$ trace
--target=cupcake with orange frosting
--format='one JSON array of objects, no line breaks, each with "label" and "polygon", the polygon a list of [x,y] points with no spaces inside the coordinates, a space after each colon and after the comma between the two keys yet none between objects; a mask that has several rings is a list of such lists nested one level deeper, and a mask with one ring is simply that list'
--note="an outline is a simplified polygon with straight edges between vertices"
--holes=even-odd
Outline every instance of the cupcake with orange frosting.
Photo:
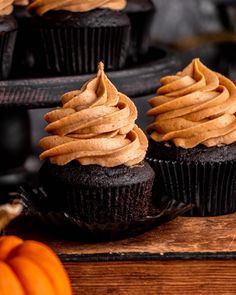
[{"label": "cupcake with orange frosting", "polygon": [[15,46],[15,42],[17,34],[17,23],[15,19],[12,15],[13,9],[13,4],[14,0],[0,0],[0,57],[1,61],[0,66],[0,79],[6,79],[9,77],[11,70],[13,54]]},{"label": "cupcake with orange frosting", "polygon": [[75,0],[68,1],[62,0],[31,0],[28,9],[34,16],[34,22],[32,25],[32,43],[36,60],[37,66],[43,74],[52,75],[72,75],[96,72],[98,62],[102,60],[106,70],[113,70],[122,68],[124,66],[128,52],[130,36],[130,24],[128,16],[123,11],[126,5],[126,0],[91,0],[87,1]]},{"label": "cupcake with orange frosting", "polygon": [[148,159],[151,165],[155,169],[158,182],[156,189],[161,194],[165,194],[172,198],[194,204],[193,215],[220,215],[235,212],[236,208],[236,121],[236,87],[232,81],[222,75],[207,68],[196,58],[182,71],[172,76],[168,76],[161,79],[161,85],[157,92],[157,96],[150,100],[151,108],[147,115],[154,116],[155,121],[148,126],[147,130],[150,135],[150,147],[148,153]]},{"label": "cupcake with orange frosting", "polygon": [[135,123],[137,116],[137,110],[133,102],[125,95],[119,92],[107,77],[104,72],[102,63],[100,63],[97,76],[83,85],[81,89],[67,93],[61,97],[62,106],[46,114],[45,119],[48,123],[46,130],[51,135],[40,140],[40,145],[44,151],[39,158],[45,161],[39,173],[40,181],[48,197],[50,210],[67,213],[71,216],[89,224],[101,224],[125,222],[131,222],[147,216],[150,208],[154,173],[148,163],[144,161],[148,143],[147,139],[143,132]]}]

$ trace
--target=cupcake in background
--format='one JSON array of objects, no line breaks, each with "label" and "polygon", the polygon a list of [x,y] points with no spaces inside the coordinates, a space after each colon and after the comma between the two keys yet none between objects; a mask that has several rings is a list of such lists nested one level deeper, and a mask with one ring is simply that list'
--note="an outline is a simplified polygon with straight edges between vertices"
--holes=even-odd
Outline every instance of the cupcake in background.
[{"label": "cupcake in background", "polygon": [[29,37],[29,30],[31,23],[31,15],[27,9],[27,7],[29,4],[29,0],[14,0],[14,9],[13,13],[18,23],[18,33],[16,41],[15,49],[14,54],[12,70],[12,77],[26,77],[32,74],[32,70],[34,65],[34,60],[33,55],[30,49],[30,43],[31,41]]},{"label": "cupcake in background", "polygon": [[149,125],[147,130],[150,135],[150,145],[147,157],[149,162],[155,171],[158,182],[155,189],[161,194],[165,194],[171,198],[196,205],[191,215],[203,216],[208,215],[219,215],[236,212],[236,115],[236,87],[233,82],[222,75],[209,69],[201,63],[199,59],[194,59],[184,70],[172,76],[168,76],[161,79],[161,85],[157,92],[157,96],[150,100],[151,108],[147,114],[155,117],[155,121]]},{"label": "cupcake in background", "polygon": [[14,0],[0,0],[0,57],[1,61],[0,66],[0,79],[7,79],[9,76],[11,70],[13,54],[15,45],[15,42],[17,34],[17,23],[15,19],[12,15],[13,9],[13,4]]},{"label": "cupcake in background", "polygon": [[14,13],[15,17],[21,19],[19,18],[28,17],[30,16],[30,14],[27,9],[27,7],[29,4],[29,0],[14,0],[13,5],[14,3]]},{"label": "cupcake in background", "polygon": [[125,11],[130,19],[131,25],[131,36],[129,52],[129,56],[135,61],[138,59],[138,55],[146,54],[149,48],[150,44],[150,27],[155,11],[154,3],[150,0],[127,0],[127,5]]},{"label": "cupcake in background", "polygon": [[97,77],[87,82],[81,89],[67,93],[61,97],[62,106],[44,116],[48,124],[45,130],[53,135],[41,139],[40,144],[44,151],[39,158],[45,161],[39,172],[40,181],[48,197],[49,211],[66,212],[70,216],[90,225],[128,223],[141,219],[147,215],[150,209],[154,176],[154,172],[144,159],[148,145],[148,141],[142,130],[134,124],[137,117],[137,110],[133,102],[125,95],[119,92],[107,77],[104,72],[102,63],[100,63]]},{"label": "cupcake in background", "polygon": [[29,10],[34,16],[34,21],[32,25],[31,39],[37,68],[41,69],[41,73],[45,75],[72,75],[96,72],[98,62],[102,60],[106,70],[113,70],[122,68],[126,61],[130,38],[130,24],[129,19],[126,14],[122,12],[126,5],[126,0],[105,0],[99,1],[95,0],[87,1],[75,0],[70,2],[63,0],[54,1],[44,0],[30,0]]}]

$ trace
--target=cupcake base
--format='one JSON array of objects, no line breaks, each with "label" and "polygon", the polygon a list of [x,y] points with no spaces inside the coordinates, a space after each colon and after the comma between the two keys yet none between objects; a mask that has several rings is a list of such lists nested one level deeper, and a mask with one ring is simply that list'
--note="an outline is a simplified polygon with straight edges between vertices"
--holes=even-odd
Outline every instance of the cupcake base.
[{"label": "cupcake base", "polygon": [[[178,200],[187,204],[191,204],[195,207],[187,214],[193,216],[214,216],[232,213],[236,211],[236,168],[235,151],[235,144],[218,148],[206,149],[208,148],[194,148],[189,151],[178,148],[167,147],[151,142],[150,149],[148,153],[147,160],[154,170],[156,174],[154,189],[159,197],[165,195],[169,198]],[[153,157],[153,153],[156,145],[155,152],[159,159]]]},{"label": "cupcake base", "polygon": [[7,79],[10,75],[13,57],[13,56],[17,34],[17,24],[15,19],[13,16],[9,15],[10,16],[0,16],[0,61],[1,59],[0,66],[0,79]]},{"label": "cupcake base", "polygon": [[155,13],[155,9],[154,5],[151,0],[128,0],[126,5],[125,11],[130,19],[131,25],[131,37],[129,51],[129,56],[133,61],[137,61],[139,55],[143,55],[147,53],[150,43],[150,27]]},{"label": "cupcake base", "polygon": [[121,239],[127,238],[141,234],[155,227],[165,223],[188,211],[191,207],[176,201],[163,201],[158,207],[154,207],[151,203],[148,215],[140,219],[129,222],[124,221],[115,223],[107,223],[103,224],[97,223],[86,223],[77,218],[75,218],[64,212],[47,211],[47,202],[48,198],[42,188],[25,186],[20,189],[20,194],[25,206],[25,220],[27,225],[29,222],[33,223],[33,228],[37,228],[37,230],[42,230],[45,235],[45,230],[49,230],[49,234],[55,234],[54,235],[72,240],[77,240],[87,242],[98,242]]},{"label": "cupcake base", "polygon": [[232,213],[236,211],[236,162],[231,161],[227,162],[217,163],[183,162],[169,161],[149,159],[148,161],[155,171],[156,173],[156,181],[155,190],[158,197],[166,195],[171,199],[175,199],[186,204],[191,204],[195,207],[187,214],[193,216],[217,216]]},{"label": "cupcake base", "polygon": [[29,29],[31,25],[31,20],[32,16],[31,15],[25,6],[15,5],[13,13],[18,23],[18,32],[15,45],[14,56],[13,60],[11,76],[14,78],[31,77],[33,73],[34,62],[34,58],[32,53],[30,49],[31,45],[30,45],[32,41],[29,37]]},{"label": "cupcake base", "polygon": [[113,70],[122,68],[126,61],[128,50],[130,35],[130,26],[128,17],[121,12],[115,12],[105,9],[97,9],[90,12],[80,13],[75,13],[63,11],[50,12],[41,17],[36,17],[32,25],[33,28],[31,34],[33,50],[35,58],[36,67],[42,74],[59,75],[72,75],[97,72],[97,65],[100,61],[104,62],[105,70]]},{"label": "cupcake base", "polygon": [[48,197],[48,205],[50,210],[57,211],[63,211],[85,223],[92,224],[96,223],[101,224],[127,222],[138,220],[148,215],[152,194],[152,189],[154,177],[154,173],[150,166],[145,162],[133,167],[120,166],[113,168],[107,168],[94,165],[84,166],[75,161],[63,166],[53,165],[46,161],[40,170],[39,175],[40,181]]}]

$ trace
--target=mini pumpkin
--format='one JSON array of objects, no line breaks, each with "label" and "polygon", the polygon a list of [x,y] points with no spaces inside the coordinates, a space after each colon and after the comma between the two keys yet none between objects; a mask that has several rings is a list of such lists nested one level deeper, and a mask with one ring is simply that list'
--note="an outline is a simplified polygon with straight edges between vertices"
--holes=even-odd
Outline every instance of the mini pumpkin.
[{"label": "mini pumpkin", "polygon": [[0,294],[3,295],[71,295],[72,293],[69,279],[59,259],[49,247],[39,242],[29,240],[25,241],[15,236],[4,236],[0,238]]}]

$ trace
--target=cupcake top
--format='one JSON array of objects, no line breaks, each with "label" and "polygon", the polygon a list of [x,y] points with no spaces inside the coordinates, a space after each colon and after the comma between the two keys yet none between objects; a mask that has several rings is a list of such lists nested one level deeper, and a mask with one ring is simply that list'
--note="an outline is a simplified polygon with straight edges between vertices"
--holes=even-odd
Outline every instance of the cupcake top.
[{"label": "cupcake top", "polygon": [[14,0],[14,5],[21,6],[25,6],[29,5],[29,0]]},{"label": "cupcake top", "polygon": [[113,10],[121,10],[125,8],[126,4],[126,0],[85,0],[87,1],[81,0],[28,0],[30,1],[29,10],[34,12],[39,15],[42,15],[47,12],[53,10],[64,10],[74,12],[85,12],[90,11],[97,8],[101,8],[103,9],[107,8]]},{"label": "cupcake top", "polygon": [[148,111],[148,115],[155,117],[155,121],[148,126],[147,130],[153,140],[157,142],[165,142],[172,141],[177,147],[188,148],[193,148],[199,145],[210,147],[230,144],[236,141],[236,87],[233,82],[222,75],[209,69],[205,66],[196,58],[182,71],[173,76],[167,76],[161,79],[161,85],[157,92],[157,96],[151,99],[149,102],[152,108]]},{"label": "cupcake top", "polygon": [[44,138],[40,140],[40,145],[44,151],[40,156],[41,161],[48,158],[52,164],[64,165],[74,160],[78,161],[83,165],[95,164],[106,167],[113,167],[121,165],[132,166],[141,162],[145,156],[148,144],[147,139],[142,130],[135,125],[135,121],[137,118],[137,110],[133,102],[126,96],[118,91],[104,73],[103,64],[99,63],[97,77],[84,84],[81,89],[67,93],[60,98],[63,106],[46,114],[45,119],[48,123],[45,130],[53,135]]},{"label": "cupcake top", "polygon": [[0,16],[9,15],[13,12],[13,4],[14,0],[0,0]]}]

